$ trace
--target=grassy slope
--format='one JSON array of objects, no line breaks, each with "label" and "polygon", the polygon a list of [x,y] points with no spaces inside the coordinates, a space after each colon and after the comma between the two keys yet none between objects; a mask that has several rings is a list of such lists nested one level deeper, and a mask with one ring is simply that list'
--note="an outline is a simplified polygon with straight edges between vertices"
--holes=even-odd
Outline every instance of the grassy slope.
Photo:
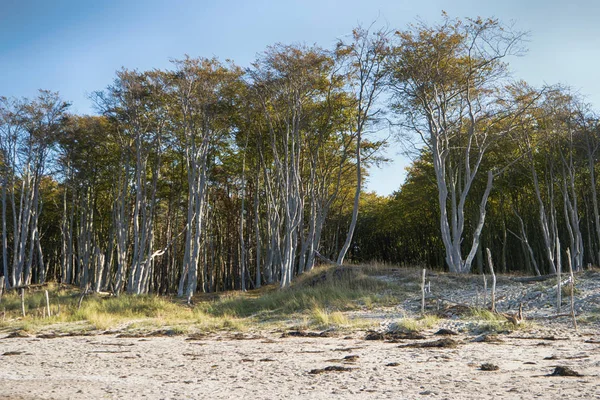
[{"label": "grassy slope", "polygon": [[[226,330],[237,331],[283,329],[320,329],[335,328],[341,330],[378,328],[381,321],[391,315],[398,320],[395,326],[408,332],[437,327],[440,321],[432,316],[407,318],[397,306],[407,299],[420,300],[420,269],[379,266],[351,266],[338,268],[329,266],[319,268],[298,278],[289,289],[280,290],[275,284],[247,292],[228,292],[196,295],[193,306],[186,305],[180,298],[168,297],[123,295],[116,297],[89,295],[84,298],[79,308],[80,292],[79,288],[54,285],[29,289],[26,293],[26,317],[21,316],[21,298],[17,292],[6,293],[0,303],[0,331],[56,332],[112,330],[127,333],[147,333],[163,330],[173,333],[209,332]],[[470,321],[484,330],[495,331],[510,328],[503,317],[481,309],[469,309],[460,319]],[[436,283],[454,293],[461,293],[479,277],[438,273],[435,277]],[[52,316],[45,317],[45,290],[49,290]],[[374,315],[384,316],[377,320]]]},{"label": "grassy slope", "polygon": [[[15,291],[5,294],[0,304],[1,315],[0,330],[22,330],[34,332],[49,330],[94,330],[119,329],[148,331],[163,327],[169,327],[176,333],[195,331],[233,330],[241,331],[253,328],[268,328],[280,326],[296,326],[302,328],[351,327],[364,326],[365,322],[348,318],[342,312],[360,308],[391,305],[397,302],[399,296],[404,296],[399,286],[368,276],[374,271],[358,267],[345,267],[341,269],[326,267],[301,276],[288,290],[280,290],[274,285],[266,286],[258,290],[245,292],[229,292],[195,296],[193,308],[183,303],[180,299],[169,297],[123,295],[116,297],[89,295],[84,298],[79,308],[80,291],[76,288],[53,285],[27,290],[25,298],[26,317],[21,316],[21,298]],[[52,317],[45,317],[45,290],[49,290]]]}]

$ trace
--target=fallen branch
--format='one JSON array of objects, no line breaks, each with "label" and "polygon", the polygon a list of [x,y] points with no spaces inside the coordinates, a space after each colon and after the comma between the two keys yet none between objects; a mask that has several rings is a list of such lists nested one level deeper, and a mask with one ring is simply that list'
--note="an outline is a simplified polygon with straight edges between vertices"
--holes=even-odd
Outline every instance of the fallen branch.
[{"label": "fallen branch", "polygon": [[561,281],[555,285],[551,287],[551,290],[558,290],[560,286],[561,290],[562,290],[562,286],[569,284],[570,284],[571,280],[571,277],[567,277],[566,279]]},{"label": "fallen branch", "polygon": [[334,265],[338,265],[337,263],[320,254],[319,252],[315,250],[314,252],[317,257],[322,260],[326,262],[327,263]]},{"label": "fallen branch", "polygon": [[507,336],[507,338],[512,339],[534,340],[558,341],[568,340],[569,339],[565,337],[547,336]]},{"label": "fallen branch", "polygon": [[538,319],[547,319],[549,320],[558,318],[563,317],[569,317],[572,315],[569,313],[562,313],[560,314],[550,315],[546,316],[542,316],[535,318]]},{"label": "fallen branch", "polygon": [[44,283],[42,284],[33,284],[17,286],[11,287],[6,290],[11,290],[30,289],[36,288],[40,288],[47,287],[48,285],[48,283]]},{"label": "fallen branch", "polygon": [[[426,296],[425,299],[428,300],[435,300],[447,302],[455,305],[462,306],[470,308],[473,308],[473,305],[466,304],[464,303],[460,303],[450,299],[439,296]],[[413,301],[417,301],[416,299]]]},{"label": "fallen branch", "polygon": [[511,281],[524,283],[537,282],[544,281],[555,278],[557,274],[547,274],[549,275],[545,275],[530,277],[520,277],[510,278]]}]

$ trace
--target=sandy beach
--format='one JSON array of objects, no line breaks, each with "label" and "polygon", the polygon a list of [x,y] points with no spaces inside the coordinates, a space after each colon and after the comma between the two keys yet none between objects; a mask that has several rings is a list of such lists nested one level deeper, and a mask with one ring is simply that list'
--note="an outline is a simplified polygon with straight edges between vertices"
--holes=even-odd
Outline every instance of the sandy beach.
[{"label": "sandy beach", "polygon": [[[195,337],[182,336],[129,338],[116,335],[72,336],[52,338],[25,337],[5,338],[0,341],[0,399],[234,399],[412,399],[416,398],[451,399],[600,398],[600,337],[590,332],[577,334],[562,332],[522,332],[498,336],[499,342],[476,342],[477,338],[463,335],[453,337],[457,344],[456,348],[413,348],[406,345],[440,340],[432,331],[425,333],[425,339],[389,342],[365,340],[363,332],[341,337],[286,337],[274,332],[266,334],[226,334]],[[549,376],[557,365],[566,366],[583,375],[578,377]],[[497,371],[481,371],[482,363],[493,363],[499,367]],[[343,371],[318,371],[332,366]]]}]

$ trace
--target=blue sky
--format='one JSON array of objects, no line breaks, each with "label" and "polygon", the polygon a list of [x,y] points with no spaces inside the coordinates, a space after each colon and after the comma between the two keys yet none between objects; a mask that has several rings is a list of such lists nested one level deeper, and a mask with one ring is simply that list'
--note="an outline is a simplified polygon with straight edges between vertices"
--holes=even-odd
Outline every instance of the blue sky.
[{"label": "blue sky", "polygon": [[[590,0],[478,0],[368,0],[241,1],[143,0],[50,1],[44,0],[0,0],[0,96],[32,97],[39,88],[59,91],[64,99],[73,102],[73,112],[93,113],[87,94],[107,86],[114,79],[114,72],[122,67],[144,69],[169,68],[169,59],[180,58],[184,55],[228,58],[245,67],[267,46],[276,42],[293,43],[302,42],[330,47],[359,23],[367,24],[376,19],[396,29],[401,29],[418,17],[428,22],[437,22],[443,9],[452,17],[482,16],[498,18],[505,22],[514,21],[517,29],[531,32],[527,55],[510,61],[515,76],[535,85],[559,83],[569,84],[588,98],[596,107],[600,107],[600,1]],[[394,162],[371,173],[366,189],[387,195],[398,188],[405,177],[404,168],[409,161],[399,155],[400,147],[393,144],[387,151]]]}]

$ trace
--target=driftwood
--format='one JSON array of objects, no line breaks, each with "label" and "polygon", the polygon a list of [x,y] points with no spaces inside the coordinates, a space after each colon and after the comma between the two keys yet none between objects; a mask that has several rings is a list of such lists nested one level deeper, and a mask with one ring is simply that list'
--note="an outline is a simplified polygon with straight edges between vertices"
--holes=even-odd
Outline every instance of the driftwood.
[{"label": "driftwood", "polygon": [[556,278],[556,274],[547,274],[549,275],[545,275],[530,277],[520,277],[510,278],[511,281],[524,283],[537,282],[545,281],[547,280]]},{"label": "driftwood", "polygon": [[571,283],[571,277],[567,277],[566,279],[560,281],[560,286],[559,283],[551,287],[551,290],[557,290],[560,288],[562,291],[562,286],[564,286]]},{"label": "driftwood", "polygon": [[68,295],[68,296],[77,298],[81,297],[84,292],[86,296],[88,295],[92,295],[103,298],[108,297],[113,297],[116,295],[112,292],[105,292],[103,291],[97,292],[92,289],[88,289],[81,292],[75,292]]},{"label": "driftwood", "polygon": [[322,369],[313,369],[308,372],[309,374],[313,374],[313,375],[317,374],[321,374],[327,372],[341,372],[354,370],[351,368],[340,366],[332,365],[334,366],[329,366]]},{"label": "driftwood", "polygon": [[567,337],[546,336],[509,336],[506,338],[512,339],[533,340],[557,341],[569,340],[568,339]]},{"label": "driftwood", "polygon": [[420,342],[407,344],[398,346],[400,348],[456,348],[459,344],[459,342],[453,339],[449,338],[439,339],[434,341],[426,342]]},{"label": "driftwood", "polygon": [[553,315],[543,316],[537,317],[537,319],[550,320],[559,318],[564,317],[571,317],[571,314],[569,313],[563,313],[559,314],[555,314]]},{"label": "driftwood", "polygon": [[519,325],[525,318],[524,317],[522,307],[522,303],[519,304],[519,309],[517,313],[499,313],[492,310],[493,314],[500,315],[507,319],[507,321],[511,323],[515,326]]}]

